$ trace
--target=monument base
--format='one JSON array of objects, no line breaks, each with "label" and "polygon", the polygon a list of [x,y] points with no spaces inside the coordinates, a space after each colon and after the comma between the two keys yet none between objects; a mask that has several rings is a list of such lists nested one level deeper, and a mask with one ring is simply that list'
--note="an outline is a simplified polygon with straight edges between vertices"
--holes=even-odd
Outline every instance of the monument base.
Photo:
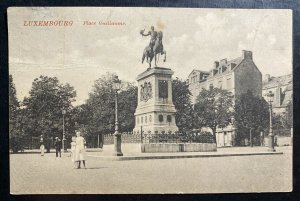
[{"label": "monument base", "polygon": [[176,125],[175,118],[175,114],[176,110],[172,100],[172,76],[174,72],[170,68],[156,67],[147,70],[142,73],[138,75],[137,79],[138,83],[138,103],[135,114],[135,127],[133,131],[134,134],[139,134],[142,132],[145,134],[151,134],[174,133],[179,130]]}]

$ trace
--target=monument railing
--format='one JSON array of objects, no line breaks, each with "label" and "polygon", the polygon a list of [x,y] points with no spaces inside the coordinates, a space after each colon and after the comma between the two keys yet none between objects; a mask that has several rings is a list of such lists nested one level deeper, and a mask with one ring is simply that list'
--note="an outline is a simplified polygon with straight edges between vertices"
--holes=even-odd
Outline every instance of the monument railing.
[{"label": "monument railing", "polygon": [[[122,134],[121,132],[121,137],[122,143],[141,143],[141,134],[134,134],[131,132],[123,132]],[[105,134],[103,138],[104,142],[105,145],[110,144],[114,144],[114,134]]]},{"label": "monument railing", "polygon": [[[142,134],[124,133],[121,134],[121,137],[122,143],[156,143],[154,144],[163,143],[215,143],[215,141],[213,135],[208,133],[192,133],[188,134],[178,133],[154,133],[156,134],[150,133],[145,133],[143,132]],[[104,144],[113,144],[114,142],[114,135],[112,134],[107,134],[105,135],[104,136]]]},{"label": "monument railing", "polygon": [[196,134],[198,133],[190,134],[177,133],[171,134],[153,134],[149,133],[151,134],[143,134],[142,137],[142,142],[145,143],[156,143],[154,144],[161,143],[215,143],[215,141],[213,135],[209,134]]}]

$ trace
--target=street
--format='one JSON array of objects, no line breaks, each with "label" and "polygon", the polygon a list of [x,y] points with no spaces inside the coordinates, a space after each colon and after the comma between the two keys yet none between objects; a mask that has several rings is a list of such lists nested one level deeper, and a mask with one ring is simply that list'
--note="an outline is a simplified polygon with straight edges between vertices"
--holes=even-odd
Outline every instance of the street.
[{"label": "street", "polygon": [[31,153],[10,155],[10,190],[12,194],[61,194],[130,194],[157,193],[217,193],[240,192],[265,192],[288,191],[292,191],[292,158],[291,147],[285,147],[281,149],[285,154],[277,155],[235,156],[205,158],[146,160],[120,161],[102,161],[88,154],[86,169],[73,169],[71,160],[68,154],[63,154],[61,158],[55,159],[55,153],[46,154],[43,157],[38,154]]}]

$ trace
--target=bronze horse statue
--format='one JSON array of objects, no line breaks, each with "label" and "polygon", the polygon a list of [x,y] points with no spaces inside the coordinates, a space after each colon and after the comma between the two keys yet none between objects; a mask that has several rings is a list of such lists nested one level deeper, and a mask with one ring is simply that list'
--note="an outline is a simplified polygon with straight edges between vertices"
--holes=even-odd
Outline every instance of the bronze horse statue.
[{"label": "bronze horse statue", "polygon": [[149,62],[149,68],[151,68],[151,63],[154,57],[155,59],[155,66],[157,66],[157,60],[158,62],[157,56],[157,54],[159,58],[159,54],[164,55],[164,63],[166,60],[166,52],[163,48],[162,40],[163,36],[162,32],[161,31],[157,32],[157,36],[153,48],[152,46],[152,49],[150,45],[145,48],[143,53],[142,60],[142,64],[144,61],[146,57],[148,64]]}]

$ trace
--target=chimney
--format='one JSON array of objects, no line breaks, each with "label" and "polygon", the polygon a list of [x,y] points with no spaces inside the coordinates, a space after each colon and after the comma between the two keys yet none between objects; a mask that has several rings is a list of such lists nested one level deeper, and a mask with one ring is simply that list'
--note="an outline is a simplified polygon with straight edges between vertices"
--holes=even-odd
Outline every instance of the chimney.
[{"label": "chimney", "polygon": [[227,59],[225,57],[224,59],[220,60],[220,65],[226,65],[227,63]]},{"label": "chimney", "polygon": [[214,63],[214,68],[218,68],[219,67],[219,63],[220,62],[216,61]]},{"label": "chimney", "polygon": [[242,59],[251,59],[251,61],[253,57],[252,56],[252,51],[242,50]]},{"label": "chimney", "polygon": [[265,77],[265,81],[268,82],[270,81],[270,74],[266,74]]}]

